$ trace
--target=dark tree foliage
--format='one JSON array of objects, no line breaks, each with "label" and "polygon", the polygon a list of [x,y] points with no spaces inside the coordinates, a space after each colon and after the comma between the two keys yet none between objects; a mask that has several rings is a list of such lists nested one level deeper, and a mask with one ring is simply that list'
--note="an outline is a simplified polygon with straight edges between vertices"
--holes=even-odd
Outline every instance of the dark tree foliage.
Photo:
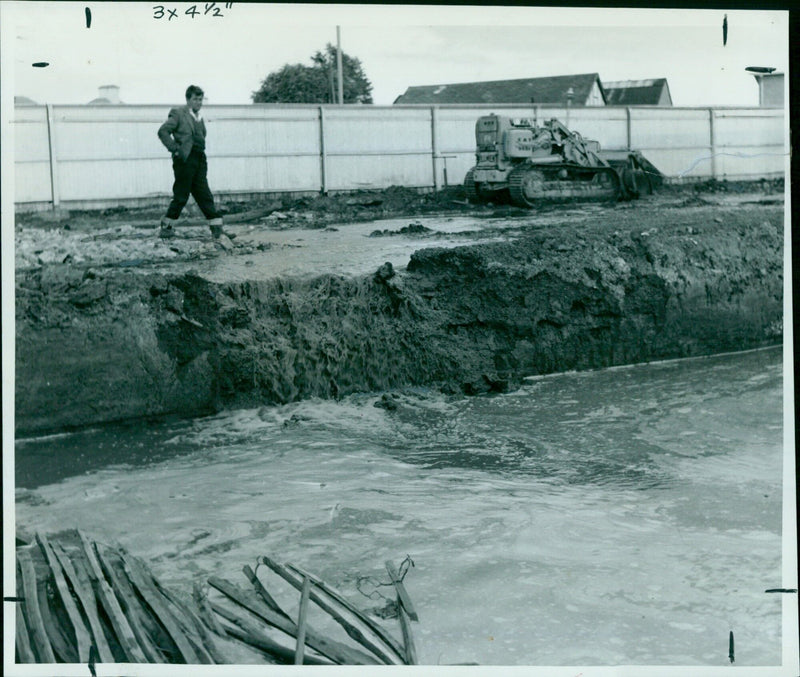
[{"label": "dark tree foliage", "polygon": [[[312,66],[286,64],[280,69],[269,74],[263,81],[258,91],[252,93],[253,103],[330,103],[337,102],[338,93],[336,48],[328,42],[324,52],[318,51],[311,57]],[[342,52],[343,94],[344,103],[372,103],[372,86],[363,71],[360,60]]]}]

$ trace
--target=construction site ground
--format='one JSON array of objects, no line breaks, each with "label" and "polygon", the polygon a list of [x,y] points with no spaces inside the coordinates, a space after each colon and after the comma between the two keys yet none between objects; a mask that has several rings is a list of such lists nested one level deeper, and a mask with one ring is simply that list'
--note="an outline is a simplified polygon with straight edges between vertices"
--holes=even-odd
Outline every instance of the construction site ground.
[{"label": "construction site ground", "polygon": [[747,209],[784,202],[782,181],[742,183],[708,182],[679,186],[665,186],[656,194],[628,202],[552,204],[529,210],[505,204],[468,202],[461,186],[425,193],[403,188],[312,197],[254,200],[248,202],[220,201],[232,241],[215,242],[194,203],[187,206],[173,239],[158,238],[158,225],[163,209],[150,208],[60,212],[59,219],[44,212],[18,213],[15,225],[15,262],[17,271],[49,264],[71,263],[81,267],[142,267],[178,274],[190,269],[216,282],[302,274],[360,274],[370,272],[386,261],[401,269],[415,250],[435,246],[455,246],[482,241],[512,238],[523,229],[556,229],[561,225],[591,224],[594,218],[617,211],[636,216],[643,232],[666,225],[676,212],[711,212],[719,208],[741,207]]}]

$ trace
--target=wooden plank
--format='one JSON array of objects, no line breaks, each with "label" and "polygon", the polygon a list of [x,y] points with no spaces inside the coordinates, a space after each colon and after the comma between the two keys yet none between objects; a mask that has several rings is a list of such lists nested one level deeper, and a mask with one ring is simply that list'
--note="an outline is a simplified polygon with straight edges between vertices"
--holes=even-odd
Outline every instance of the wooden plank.
[{"label": "wooden plank", "polygon": [[304,578],[302,583],[301,598],[299,608],[297,625],[298,629],[295,655],[294,660],[294,665],[302,665],[304,653],[305,645],[306,628],[308,607],[308,601],[310,590],[310,582],[308,578]]},{"label": "wooden plank", "polygon": [[218,651],[213,638],[197,615],[180,598],[177,593],[170,591],[160,584],[157,579],[153,578],[156,586],[162,594],[177,610],[176,617],[185,628],[188,638],[195,643],[199,654],[208,660],[203,661],[212,664],[216,664],[225,662]]},{"label": "wooden plank", "polygon": [[[290,663],[294,657],[294,651],[276,642],[264,634],[258,627],[242,617],[220,605],[210,602],[210,607],[218,614],[238,627],[225,629],[225,632],[234,637],[285,663]],[[330,662],[311,656],[304,655],[304,665],[334,665]]]},{"label": "wooden plank", "polygon": [[387,570],[397,592],[398,597],[411,620],[418,621],[418,615],[398,573],[391,561],[387,560],[385,563]]},{"label": "wooden plank", "polygon": [[91,637],[85,626],[80,613],[69,589],[60,563],[57,559],[47,538],[41,534],[37,534],[37,539],[52,573],[64,608],[72,625],[78,652],[78,662],[83,663],[88,663],[90,657]]},{"label": "wooden plank", "polygon": [[148,659],[137,641],[134,633],[111,588],[103,574],[94,549],[84,534],[78,530],[79,539],[82,545],[87,565],[86,572],[90,579],[95,593],[102,605],[114,631],[116,639],[128,661],[136,663],[147,663]]},{"label": "wooden plank", "polygon": [[[296,639],[297,633],[297,627],[293,621],[288,621],[268,607],[258,598],[253,595],[247,595],[230,583],[216,577],[212,577],[208,579],[209,584],[270,624]],[[377,664],[376,660],[363,652],[333,640],[324,637],[307,627],[306,638],[306,643],[317,652],[327,657],[338,664]]]},{"label": "wooden plank", "polygon": [[250,565],[244,565],[243,570],[245,575],[254,587],[256,591],[262,598],[268,606],[278,613],[291,620],[289,616],[282,609],[266,589],[249,566]]},{"label": "wooden plank", "polygon": [[406,657],[405,650],[400,645],[385,629],[359,609],[343,596],[344,595],[320,579],[295,565],[287,564],[287,568],[300,575],[308,577],[316,587],[352,613],[391,649],[400,660],[405,661]]},{"label": "wooden plank", "polygon": [[[333,618],[347,633],[351,638],[358,642],[377,656],[384,664],[394,664],[389,656],[372,642],[355,626],[346,619],[335,609],[330,606],[313,591],[310,592],[310,599]],[[298,590],[302,590],[302,580],[313,582],[310,576],[302,575],[302,579],[294,576],[289,570],[263,555],[260,560],[276,573]],[[404,660],[404,653],[398,653],[399,659]]]},{"label": "wooden plank", "polygon": [[193,598],[198,608],[198,612],[202,621],[217,634],[224,637],[225,635],[225,630],[217,620],[211,609],[209,602],[199,583],[195,582],[193,586]]},{"label": "wooden plank", "polygon": [[160,594],[136,560],[123,552],[123,568],[128,578],[138,591],[175,643],[184,661],[188,664],[197,664],[202,662],[200,657],[179,627],[174,617],[166,606]]},{"label": "wooden plank", "polygon": [[22,603],[17,603],[15,611],[16,619],[15,644],[18,662],[23,663],[36,663],[36,657],[30,642],[29,631],[24,616],[22,608]]},{"label": "wooden plank", "polygon": [[26,602],[22,572],[18,557],[15,563],[17,572],[16,579],[16,590],[17,596],[22,601],[16,602],[16,646],[20,661],[24,663],[37,663],[36,655],[31,644],[31,632],[26,621],[24,611],[24,606]]},{"label": "wooden plank", "polygon": [[293,621],[267,607],[265,603],[253,593],[243,591],[224,579],[213,576],[208,579],[209,585],[266,622],[296,640],[296,627]]},{"label": "wooden plank", "polygon": [[58,542],[52,542],[52,547],[55,554],[60,563],[67,578],[72,583],[72,587],[82,606],[88,620],[93,640],[101,663],[114,663],[115,659],[108,643],[97,612],[97,603],[90,583],[86,575],[81,576],[78,572],[78,568],[73,566],[68,554]]},{"label": "wooden plank", "polygon": [[398,615],[405,646],[406,647],[407,663],[410,665],[416,665],[418,661],[412,634],[410,622],[405,610],[401,602],[400,596],[398,594],[397,599]]},{"label": "wooden plank", "polygon": [[133,589],[125,578],[117,574],[107,554],[96,542],[94,545],[98,560],[107,579],[116,596],[118,602],[134,634],[137,643],[146,658],[143,662],[152,663],[162,663],[167,662],[163,653],[156,645],[151,637],[151,633],[144,627],[141,611]]},{"label": "wooden plank", "polygon": [[59,615],[50,603],[51,596],[58,595],[54,588],[55,584],[50,582],[49,569],[47,567],[47,579],[37,581],[38,601],[39,609],[47,635],[56,658],[56,662],[73,663],[78,663],[78,656],[74,638],[65,626],[70,624],[63,609]]}]

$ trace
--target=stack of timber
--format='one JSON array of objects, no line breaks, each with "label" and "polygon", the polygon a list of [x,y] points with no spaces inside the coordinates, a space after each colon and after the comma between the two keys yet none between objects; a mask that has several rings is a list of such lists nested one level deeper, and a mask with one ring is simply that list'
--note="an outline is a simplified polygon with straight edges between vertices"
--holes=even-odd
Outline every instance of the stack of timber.
[{"label": "stack of timber", "polygon": [[[364,665],[387,664],[411,665],[418,662],[408,619],[419,620],[407,592],[391,562],[386,563],[397,597],[395,605],[403,638],[401,643],[363,611],[347,600],[345,596],[311,573],[291,564],[281,565],[266,556],[260,556],[255,571],[246,565],[242,570],[251,586],[242,588],[214,576],[207,582],[216,592],[216,599],[207,598],[208,608],[224,625],[224,632],[273,657],[278,662],[301,664],[317,664]],[[292,603],[300,595],[296,613],[290,616],[276,599],[275,587],[271,594],[256,573],[262,565],[276,577],[293,587]],[[313,627],[309,621],[310,601],[316,606],[317,619],[331,629],[324,632]],[[334,630],[338,630],[341,638],[336,640]]]},{"label": "stack of timber", "polygon": [[[144,563],[119,546],[113,547],[93,541],[80,531],[72,530],[48,536],[36,534],[30,543],[18,543],[16,550],[17,581],[16,656],[17,663],[86,663],[142,663],[227,664],[240,662],[243,649],[258,662],[306,664],[413,664],[417,662],[409,621],[418,618],[400,578],[390,562],[386,564],[397,595],[397,613],[403,638],[402,643],[342,595],[315,576],[291,564],[281,565],[266,557],[259,557],[255,572],[247,565],[243,570],[250,585],[244,590],[221,578],[210,577],[207,589],[196,583],[191,599],[163,587]],[[262,565],[283,581],[283,589],[270,593],[256,573]],[[311,602],[318,621],[344,632],[345,639],[335,639],[330,628],[316,629],[309,621]],[[275,599],[282,596],[298,609],[291,617]]]},{"label": "stack of timber", "polygon": [[151,573],[146,564],[119,547],[112,547],[90,540],[81,531],[71,530],[48,536],[36,534],[32,542],[16,548],[17,579],[16,656],[19,663],[152,663],[209,664],[226,662],[221,638],[214,638],[190,601],[164,588]]}]

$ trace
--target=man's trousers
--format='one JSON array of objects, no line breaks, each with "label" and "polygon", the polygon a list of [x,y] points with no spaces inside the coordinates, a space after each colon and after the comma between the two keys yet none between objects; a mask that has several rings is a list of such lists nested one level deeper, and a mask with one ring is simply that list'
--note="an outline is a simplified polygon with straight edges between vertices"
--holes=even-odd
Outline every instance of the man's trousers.
[{"label": "man's trousers", "polygon": [[200,209],[208,220],[219,217],[207,180],[207,162],[205,153],[197,148],[193,148],[186,162],[178,157],[173,158],[173,169],[175,177],[173,188],[173,197],[166,214],[167,218],[177,219],[188,200],[190,194],[194,197]]}]

